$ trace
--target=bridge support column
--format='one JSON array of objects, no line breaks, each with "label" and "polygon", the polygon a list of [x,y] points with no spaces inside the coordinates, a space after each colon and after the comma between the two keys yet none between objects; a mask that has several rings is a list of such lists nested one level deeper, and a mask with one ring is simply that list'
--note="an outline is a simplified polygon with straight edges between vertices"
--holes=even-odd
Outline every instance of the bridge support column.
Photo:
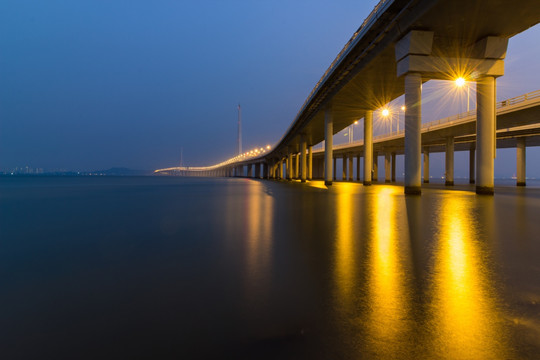
[{"label": "bridge support column", "polygon": [[306,182],[307,176],[307,168],[306,170],[307,162],[306,156],[307,144],[305,139],[304,135],[301,144],[301,182]]},{"label": "bridge support column", "polygon": [[308,169],[307,180],[312,180],[313,176],[313,159],[312,148],[311,144],[308,148],[307,171]]},{"label": "bridge support column", "polygon": [[390,183],[391,181],[391,154],[390,152],[386,152],[385,155],[385,183]]},{"label": "bridge support column", "polygon": [[253,177],[253,172],[252,167],[253,169],[253,164],[248,164],[247,167],[247,177],[249,178]]},{"label": "bridge support column", "polygon": [[517,146],[516,150],[517,158],[517,172],[516,170],[517,177],[517,181],[516,186],[526,186],[526,145],[524,136],[517,139]]},{"label": "bridge support column", "polygon": [[470,184],[474,184],[475,182],[475,150],[474,145],[470,147],[469,154],[469,182]]},{"label": "bridge support column", "polygon": [[299,174],[299,166],[300,158],[299,160],[299,155],[298,152],[295,156],[295,163],[294,178],[297,179],[300,177]]},{"label": "bridge support column", "polygon": [[336,162],[337,164],[337,159],[335,156],[333,159],[333,180],[336,181],[337,179],[337,167]]},{"label": "bridge support column", "polygon": [[353,155],[351,154],[349,154],[348,159],[348,179],[349,181],[353,181]]},{"label": "bridge support column", "polygon": [[372,181],[373,140],[373,110],[367,110],[364,116],[364,178],[363,185],[367,186],[371,185]]},{"label": "bridge support column", "polygon": [[360,181],[360,154],[358,154],[358,156],[356,158],[356,181]]},{"label": "bridge support column", "polygon": [[496,152],[495,134],[496,126],[495,103],[495,77],[491,76],[484,76],[477,80],[477,126],[476,130],[477,136],[476,142],[477,176],[476,194],[494,195],[494,160]]},{"label": "bridge support column", "polygon": [[290,152],[289,151],[288,157],[288,161],[287,176],[287,180],[292,180],[293,176],[293,154]]},{"label": "bridge support column", "polygon": [[391,155],[392,159],[391,172],[391,182],[396,182],[396,152],[392,152]]},{"label": "bridge support column", "polygon": [[373,168],[372,181],[374,182],[378,182],[378,152],[373,151]]},{"label": "bridge support column", "polygon": [[449,135],[446,139],[445,166],[445,186],[454,186],[454,137]]},{"label": "bridge support column", "polygon": [[425,147],[423,153],[423,182],[425,183],[429,183],[429,158],[430,156],[428,147]]},{"label": "bridge support column", "polygon": [[333,175],[333,127],[332,110],[329,105],[325,110],[325,164],[325,185],[332,185]]},{"label": "bridge support column", "polygon": [[342,163],[342,179],[343,181],[347,181],[347,155],[345,154],[343,154]]},{"label": "bridge support column", "polygon": [[422,79],[420,73],[409,73],[405,75],[405,108],[407,109],[405,113],[405,194],[416,195],[421,194],[421,137],[421,101]]}]

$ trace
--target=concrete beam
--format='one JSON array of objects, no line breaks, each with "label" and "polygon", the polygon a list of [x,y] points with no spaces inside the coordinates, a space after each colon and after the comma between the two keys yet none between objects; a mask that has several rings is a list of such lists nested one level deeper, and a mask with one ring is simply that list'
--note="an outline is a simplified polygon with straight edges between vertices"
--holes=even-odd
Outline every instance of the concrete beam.
[{"label": "concrete beam", "polygon": [[425,77],[432,79],[454,80],[455,74],[455,69],[463,68],[465,63],[467,68],[476,76],[494,76],[496,77],[504,75],[504,60],[496,59],[471,59],[439,57],[418,55],[408,55],[398,62],[397,67],[397,76],[401,76],[410,73],[420,73]]}]

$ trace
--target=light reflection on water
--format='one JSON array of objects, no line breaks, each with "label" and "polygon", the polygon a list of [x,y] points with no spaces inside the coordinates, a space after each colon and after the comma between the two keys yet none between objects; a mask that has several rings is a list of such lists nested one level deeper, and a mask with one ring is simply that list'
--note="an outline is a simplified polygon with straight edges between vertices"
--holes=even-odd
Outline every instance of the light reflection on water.
[{"label": "light reflection on water", "polygon": [[[350,321],[347,331],[356,331],[358,337],[349,353],[366,354],[374,358],[445,358],[450,359],[509,358],[508,335],[504,327],[504,318],[500,311],[497,295],[491,285],[490,271],[491,261],[484,249],[489,241],[489,228],[493,223],[491,207],[485,205],[486,200],[469,193],[443,193],[433,202],[422,204],[422,199],[414,199],[408,208],[401,188],[393,186],[378,186],[371,188],[360,206],[355,202],[351,186],[343,184],[333,189],[337,196],[336,226],[335,277],[338,299],[336,313]],[[434,223],[426,241],[420,231],[411,228],[430,221],[428,212],[420,211],[423,205],[430,205]],[[413,262],[422,260],[413,256],[411,247],[426,247],[426,243],[431,245],[422,250],[427,261],[423,272],[416,273],[413,267],[424,266]],[[364,220],[360,229],[352,225],[354,216]],[[364,243],[365,254],[357,250],[357,243]],[[428,274],[425,279],[414,279],[421,273]],[[483,206],[478,206],[475,201],[484,202]]]},{"label": "light reflection on water", "polygon": [[67,358],[74,353],[88,352],[88,358],[102,358],[103,353],[148,358],[234,358],[281,359],[292,358],[325,359],[331,358],[478,359],[535,358],[540,351],[538,307],[540,296],[538,259],[540,255],[539,232],[540,191],[521,189],[481,198],[469,192],[428,189],[419,197],[405,197],[400,186],[336,183],[327,189],[320,181],[306,184],[238,179],[114,178],[88,179],[35,179],[0,179],[0,270],[3,327],[0,331],[0,349],[7,358]]},{"label": "light reflection on water", "polygon": [[406,219],[399,210],[402,197],[398,188],[389,186],[381,186],[373,198],[371,215],[369,219],[371,229],[368,247],[369,251],[367,262],[368,280],[367,287],[369,311],[368,324],[370,344],[373,348],[373,352],[383,358],[393,358],[407,354],[411,345],[407,340],[407,334],[410,329],[411,303],[409,283],[410,279],[408,238],[406,231],[400,238],[399,234],[406,229]]},{"label": "light reflection on water", "polygon": [[503,359],[508,357],[506,340],[508,335],[504,333],[501,315],[498,310],[497,297],[492,286],[489,272],[491,262],[483,248],[489,240],[483,229],[492,225],[492,219],[476,217],[473,212],[477,198],[473,193],[443,194],[437,212],[439,231],[435,240],[432,277],[430,287],[431,302],[430,307],[430,328],[434,337],[434,349],[438,349],[433,355],[440,358],[457,359]]}]

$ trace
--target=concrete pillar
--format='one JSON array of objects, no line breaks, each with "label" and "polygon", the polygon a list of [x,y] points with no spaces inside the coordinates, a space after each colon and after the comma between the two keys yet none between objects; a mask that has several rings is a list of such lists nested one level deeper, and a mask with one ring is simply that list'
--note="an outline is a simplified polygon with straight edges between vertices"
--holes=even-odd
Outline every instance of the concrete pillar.
[{"label": "concrete pillar", "polygon": [[428,147],[425,147],[423,153],[423,161],[424,159],[423,165],[424,171],[423,178],[423,182],[425,183],[429,183],[429,156],[430,156]]},{"label": "concrete pillar", "polygon": [[357,157],[356,156],[357,161],[356,172],[356,180],[359,181],[360,181],[360,157],[361,157],[359,153]]},{"label": "concrete pillar", "polygon": [[289,152],[288,157],[288,163],[287,174],[287,178],[288,180],[292,180],[293,176],[293,156],[291,152]]},{"label": "concrete pillar", "polygon": [[337,180],[337,165],[336,167],[337,158],[334,157],[333,160],[333,179],[334,181]]},{"label": "concrete pillar", "polygon": [[247,167],[247,177],[253,177],[253,172],[252,167],[253,169],[253,164],[248,164]]},{"label": "concrete pillar", "polygon": [[347,155],[345,154],[343,154],[342,163],[343,164],[342,169],[342,180],[345,181],[347,180]]},{"label": "concrete pillar", "polygon": [[373,154],[373,168],[372,177],[372,181],[377,182],[378,180],[378,153],[374,151]]},{"label": "concrete pillar", "polygon": [[311,144],[308,148],[308,166],[307,164],[308,171],[307,178],[308,180],[312,180],[313,176],[313,160],[312,147]]},{"label": "concrete pillar", "polygon": [[517,139],[517,173],[516,171],[517,177],[517,186],[526,186],[526,148],[525,139],[526,138],[522,137]]},{"label": "concrete pillar", "polygon": [[391,155],[391,180],[392,182],[396,182],[396,152],[392,152]]},{"label": "concrete pillar", "polygon": [[307,168],[306,170],[307,163],[306,158],[307,144],[304,135],[304,137],[301,144],[301,180],[302,182],[306,182],[307,176]]},{"label": "concrete pillar", "polygon": [[325,185],[332,185],[333,173],[333,128],[332,109],[328,106],[325,110],[325,164]]},{"label": "concrete pillar", "polygon": [[470,184],[474,184],[475,182],[475,150],[474,146],[470,148],[469,155],[469,182]]},{"label": "concrete pillar", "polygon": [[298,152],[295,156],[295,163],[294,178],[297,179],[299,178],[299,155]]},{"label": "concrete pillar", "polygon": [[385,183],[390,183],[391,181],[391,154],[390,152],[386,152],[385,155]]},{"label": "concrete pillar", "polygon": [[476,151],[477,175],[476,194],[494,195],[494,177],[495,139],[495,125],[496,120],[495,109],[495,98],[496,94],[495,85],[496,81],[494,77],[490,76],[485,76],[477,79],[477,128]]},{"label": "concrete pillar", "polygon": [[405,116],[405,194],[421,194],[421,102],[422,78],[420,74],[416,73],[409,73],[405,75],[405,105],[406,109]]},{"label": "concrete pillar", "polygon": [[454,186],[454,137],[449,135],[446,139],[446,143],[445,170],[445,186]]},{"label": "concrete pillar", "polygon": [[371,185],[372,181],[372,169],[373,147],[373,110],[369,110],[365,112],[364,121],[364,178],[363,185],[367,186]]},{"label": "concrete pillar", "polygon": [[348,179],[349,181],[353,181],[353,157],[351,153],[348,157]]}]

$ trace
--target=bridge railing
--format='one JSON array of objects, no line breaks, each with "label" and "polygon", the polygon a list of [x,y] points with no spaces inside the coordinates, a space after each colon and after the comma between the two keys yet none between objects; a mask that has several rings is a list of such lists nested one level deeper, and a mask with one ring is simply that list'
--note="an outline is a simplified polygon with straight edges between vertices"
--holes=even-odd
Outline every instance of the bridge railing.
[{"label": "bridge railing", "polygon": [[[530,100],[537,98],[540,98],[540,90],[536,90],[516,97],[504,100],[496,103],[496,108],[499,109],[509,106],[511,106]],[[440,119],[428,122],[422,124],[422,129],[431,127],[442,124],[445,124],[471,117],[476,115],[476,109],[465,112],[455,115]]]},{"label": "bridge railing", "polygon": [[310,101],[319,88],[325,81],[329,75],[340,62],[345,54],[350,50],[351,46],[364,32],[377,18],[381,9],[386,3],[392,0],[381,0],[374,8],[358,29],[344,46],[316,84],[305,101],[297,115],[297,117],[299,116]]}]

